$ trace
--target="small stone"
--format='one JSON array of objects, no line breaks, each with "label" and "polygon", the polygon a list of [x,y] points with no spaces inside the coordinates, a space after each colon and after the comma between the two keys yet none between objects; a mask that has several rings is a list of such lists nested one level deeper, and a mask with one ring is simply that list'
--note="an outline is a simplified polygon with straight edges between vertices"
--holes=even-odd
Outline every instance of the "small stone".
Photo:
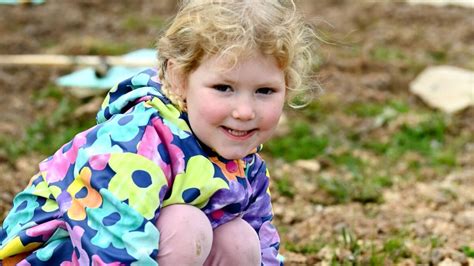
[{"label": "small stone", "polygon": [[337,248],[335,251],[336,256],[342,261],[348,260],[350,261],[354,261],[355,259],[353,254],[348,250],[344,248]]},{"label": "small stone", "polygon": [[332,260],[334,256],[334,252],[331,248],[327,247],[323,247],[317,254],[317,256],[319,259],[327,261],[331,261]]},{"label": "small stone", "polygon": [[416,263],[411,259],[406,259],[402,260],[399,264],[396,265],[403,266],[416,266]]},{"label": "small stone", "polygon": [[285,210],[285,209],[282,205],[276,204],[274,204],[273,209],[274,215],[277,216],[284,216]]},{"label": "small stone", "polygon": [[298,215],[294,209],[286,209],[285,214],[282,218],[283,223],[288,224],[292,224],[298,217]]},{"label": "small stone", "polygon": [[468,261],[465,255],[461,252],[452,248],[440,248],[433,250],[430,257],[430,262],[435,265],[455,266],[456,265],[465,265],[469,262]]},{"label": "small stone", "polygon": [[297,160],[294,164],[294,166],[312,172],[317,172],[319,171],[321,167],[319,162],[316,160]]},{"label": "small stone", "polygon": [[468,258],[467,260],[468,264],[466,265],[470,266],[474,266],[474,258]]},{"label": "small stone", "polygon": [[430,258],[430,262],[435,265],[439,264],[440,262],[444,257],[444,255],[441,249],[434,249],[431,253]]},{"label": "small stone", "polygon": [[474,227],[474,210],[466,210],[457,214],[454,220],[456,224],[462,227],[470,228]]},{"label": "small stone", "polygon": [[314,206],[314,209],[316,213],[320,213],[324,211],[324,206],[320,204],[318,204]]},{"label": "small stone", "polygon": [[467,262],[467,258],[465,254],[459,251],[454,249],[450,249],[450,256],[453,260],[462,264],[463,265],[465,265]]},{"label": "small stone", "polygon": [[297,264],[306,264],[307,262],[307,258],[303,255],[291,252],[288,252],[284,254],[285,259],[284,263],[292,265]]},{"label": "small stone", "polygon": [[436,66],[425,69],[415,80],[410,83],[410,91],[417,95],[432,107],[437,108],[447,113],[454,113],[474,104],[474,92],[473,88],[474,78],[474,72],[461,68],[450,66]]},{"label": "small stone", "polygon": [[461,263],[453,261],[453,260],[449,258],[446,258],[437,265],[442,266],[461,266]]}]

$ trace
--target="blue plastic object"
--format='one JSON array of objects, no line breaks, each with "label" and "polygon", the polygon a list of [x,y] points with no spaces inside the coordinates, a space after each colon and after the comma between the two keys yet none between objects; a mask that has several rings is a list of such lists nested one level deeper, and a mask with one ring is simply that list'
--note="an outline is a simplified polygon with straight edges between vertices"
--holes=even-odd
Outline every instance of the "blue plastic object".
[{"label": "blue plastic object", "polygon": [[[119,82],[149,67],[130,67],[114,66],[108,70],[105,76],[98,78],[93,67],[89,67],[58,78],[55,83],[60,86],[67,87],[82,88],[103,90],[104,89],[109,89]],[[123,56],[124,58],[131,59],[143,59],[156,58],[156,50],[152,49],[141,49],[129,53]]]}]

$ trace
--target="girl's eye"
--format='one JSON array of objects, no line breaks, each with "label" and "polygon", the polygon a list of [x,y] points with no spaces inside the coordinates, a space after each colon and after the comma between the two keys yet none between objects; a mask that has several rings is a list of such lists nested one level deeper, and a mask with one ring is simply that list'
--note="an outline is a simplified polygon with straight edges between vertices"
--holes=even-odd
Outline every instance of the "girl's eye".
[{"label": "girl's eye", "polygon": [[271,88],[261,88],[257,89],[256,93],[261,94],[269,95],[275,92],[275,90]]},{"label": "girl's eye", "polygon": [[213,86],[214,89],[221,92],[230,92],[232,90],[231,86],[222,84],[217,85]]}]

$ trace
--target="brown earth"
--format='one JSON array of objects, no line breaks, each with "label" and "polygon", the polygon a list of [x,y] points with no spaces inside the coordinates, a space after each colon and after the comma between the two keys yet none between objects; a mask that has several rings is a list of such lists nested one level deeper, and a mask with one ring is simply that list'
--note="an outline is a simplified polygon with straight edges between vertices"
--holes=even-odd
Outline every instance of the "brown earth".
[{"label": "brown earth", "polygon": [[[309,22],[313,23],[326,41],[321,44],[321,67],[318,75],[327,99],[333,102],[332,108],[358,101],[377,102],[392,98],[402,99],[419,106],[425,105],[408,92],[408,83],[427,65],[438,64],[439,57],[448,64],[474,70],[474,17],[472,9],[451,6],[447,7],[416,6],[386,1],[308,1],[298,2],[306,14]],[[284,229],[281,240],[301,245],[321,239],[340,238],[342,228],[349,228],[356,237],[358,246],[370,243],[380,245],[395,232],[404,232],[409,252],[416,255],[397,262],[405,265],[446,263],[442,265],[474,265],[474,261],[458,250],[462,246],[474,247],[474,142],[469,142],[458,156],[461,165],[441,176],[435,172],[426,171],[427,177],[419,182],[401,182],[384,191],[382,204],[349,203],[343,204],[320,204],[315,198],[320,197],[317,186],[312,181],[313,175],[323,175],[332,170],[327,168],[321,169],[318,161],[287,163],[270,159],[274,179],[289,174],[294,177],[296,193],[293,198],[285,197],[273,189],[276,224]],[[166,17],[174,12],[174,1],[127,0],[114,3],[96,0],[67,1],[51,0],[41,6],[0,6],[0,54],[56,53],[65,54],[97,54],[97,40],[116,45],[126,44],[132,48],[152,47],[160,28],[144,24],[124,27],[138,18],[151,21],[157,16]],[[35,102],[35,94],[59,76],[71,70],[39,67],[10,67],[0,65],[0,136],[23,136],[27,127],[36,119],[52,112],[56,107],[54,102]],[[25,186],[44,155],[28,154],[11,163],[7,154],[0,154],[0,220],[4,218],[14,195]],[[332,249],[325,247],[314,254],[289,252],[284,246],[282,252],[289,264],[327,264],[335,257],[350,259],[353,254],[343,247]],[[457,115],[457,132],[461,135],[474,134],[474,109],[470,108]],[[394,48],[405,56],[388,53],[388,61],[373,60],[372,52],[379,46]],[[430,236],[435,236],[444,244],[435,249],[430,248]],[[357,126],[359,121],[351,121],[342,116],[334,118],[342,123]],[[381,129],[377,134],[384,135],[388,129]],[[399,176],[404,176],[403,164]]]}]

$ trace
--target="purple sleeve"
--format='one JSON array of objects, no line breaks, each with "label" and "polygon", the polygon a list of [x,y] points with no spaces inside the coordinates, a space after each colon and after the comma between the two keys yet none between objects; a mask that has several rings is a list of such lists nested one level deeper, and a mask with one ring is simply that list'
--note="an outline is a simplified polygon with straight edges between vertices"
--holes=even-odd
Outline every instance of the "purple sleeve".
[{"label": "purple sleeve", "polygon": [[256,231],[260,240],[262,261],[262,265],[281,265],[284,263],[279,259],[278,252],[280,244],[280,239],[277,230],[272,223],[273,215],[272,210],[271,199],[269,191],[269,175],[264,162],[258,155],[254,155],[252,164],[248,173],[248,177],[252,187],[253,191],[248,209],[244,213],[243,219],[249,223]]}]

